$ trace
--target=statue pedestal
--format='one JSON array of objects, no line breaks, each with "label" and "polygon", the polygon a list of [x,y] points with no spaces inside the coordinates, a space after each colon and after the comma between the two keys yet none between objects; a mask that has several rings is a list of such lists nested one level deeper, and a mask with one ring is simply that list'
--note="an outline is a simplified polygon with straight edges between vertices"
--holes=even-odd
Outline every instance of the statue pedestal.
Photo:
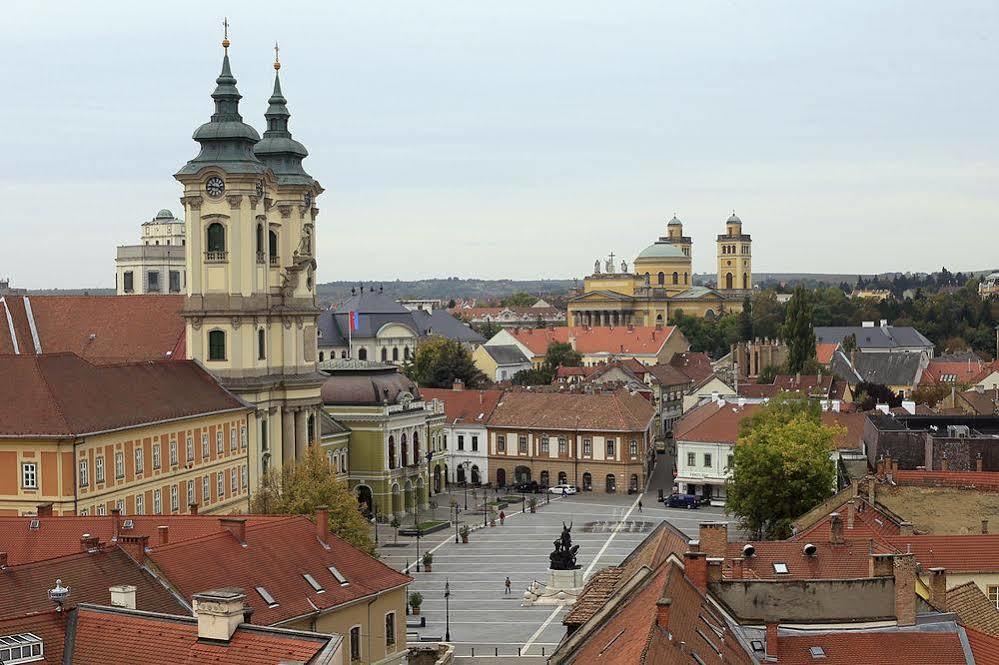
[{"label": "statue pedestal", "polygon": [[575,602],[584,585],[584,575],[581,569],[561,570],[555,570],[549,569],[547,586],[539,583],[533,583],[524,593],[522,606],[542,605],[569,605]]}]

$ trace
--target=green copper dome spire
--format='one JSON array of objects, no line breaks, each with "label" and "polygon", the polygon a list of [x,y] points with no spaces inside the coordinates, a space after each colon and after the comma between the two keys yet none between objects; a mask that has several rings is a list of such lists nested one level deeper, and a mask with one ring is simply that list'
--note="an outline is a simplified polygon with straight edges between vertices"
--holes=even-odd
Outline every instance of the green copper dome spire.
[{"label": "green copper dome spire", "polygon": [[256,144],[254,151],[257,157],[272,170],[281,184],[289,184],[312,185],[314,181],[302,166],[303,159],[308,156],[308,151],[301,143],[293,139],[288,127],[289,113],[286,100],[281,89],[279,74],[281,64],[277,57],[278,48],[275,44],[275,76],[273,92],[268,101],[269,106],[265,114],[267,128],[261,140]]},{"label": "green copper dome spire", "polygon": [[225,51],[221,71],[216,80],[216,87],[212,95],[215,105],[215,112],[209,121],[198,128],[193,135],[194,140],[201,144],[201,152],[180,170],[176,175],[188,175],[196,173],[209,166],[217,166],[228,173],[262,173],[267,169],[254,154],[253,149],[260,136],[254,128],[244,123],[239,111],[240,95],[236,86],[237,81],[232,74],[228,52],[229,41],[227,35],[222,44]]}]

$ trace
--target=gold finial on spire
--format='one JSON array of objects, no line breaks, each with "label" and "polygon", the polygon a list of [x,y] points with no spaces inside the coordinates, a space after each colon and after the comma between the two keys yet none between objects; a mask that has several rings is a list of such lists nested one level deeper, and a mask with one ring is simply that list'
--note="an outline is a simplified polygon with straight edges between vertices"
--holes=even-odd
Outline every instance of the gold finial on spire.
[{"label": "gold finial on spire", "polygon": [[281,65],[279,59],[279,46],[277,40],[274,47],[275,57],[274,65],[273,66],[276,71],[280,69]]},{"label": "gold finial on spire", "polygon": [[230,44],[228,37],[228,29],[229,25],[228,22],[227,17],[224,17],[223,23],[224,29],[224,38],[222,42],[222,45],[226,52]]}]

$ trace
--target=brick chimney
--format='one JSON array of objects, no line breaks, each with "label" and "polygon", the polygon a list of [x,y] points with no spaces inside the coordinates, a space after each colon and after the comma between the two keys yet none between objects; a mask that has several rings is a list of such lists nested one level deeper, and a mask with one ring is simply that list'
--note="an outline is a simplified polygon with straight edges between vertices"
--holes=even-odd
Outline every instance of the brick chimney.
[{"label": "brick chimney", "polygon": [[222,528],[230,532],[241,544],[245,544],[246,540],[246,518],[224,517],[219,519],[219,523]]},{"label": "brick chimney", "polygon": [[744,561],[742,557],[736,557],[731,560],[732,570],[732,579],[743,579],[743,561]]},{"label": "brick chimney", "polygon": [[687,551],[684,555],[685,573],[693,585],[702,592],[706,592],[707,588],[707,568],[706,553],[698,551]]},{"label": "brick chimney", "polygon": [[657,617],[656,622],[658,627],[663,630],[668,630],[669,626],[669,616],[671,603],[671,599],[667,597],[662,597],[656,602],[657,610]]},{"label": "brick chimney", "polygon": [[452,389],[453,391],[458,392],[463,391],[464,387],[463,381],[459,378],[455,378],[453,382]]},{"label": "brick chimney", "polygon": [[699,524],[699,535],[700,547],[709,557],[725,557],[728,542],[727,523],[721,522],[705,522]]},{"label": "brick chimney", "polygon": [[158,533],[159,539],[158,544],[161,546],[169,544],[169,526],[165,525],[159,525],[158,528]]},{"label": "brick chimney", "polygon": [[241,589],[235,588],[221,588],[195,594],[193,598],[194,611],[198,621],[198,640],[228,643],[237,628],[244,618],[244,607],[245,595]]},{"label": "brick chimney", "polygon": [[981,520],[981,532],[984,536],[989,533],[989,521],[986,517]]},{"label": "brick chimney", "polygon": [[914,531],[914,526],[912,522],[904,521],[899,524],[899,535],[912,535]]},{"label": "brick chimney", "polygon": [[893,575],[893,554],[881,553],[871,553],[869,556],[869,577],[887,577]]},{"label": "brick chimney", "polygon": [[946,471],[948,470],[948,460],[945,452],[942,456],[941,459],[941,470]]},{"label": "brick chimney", "polygon": [[776,658],[778,654],[779,640],[778,635],[779,623],[774,621],[766,621],[766,653],[768,657]]},{"label": "brick chimney", "polygon": [[316,508],[316,534],[319,541],[325,545],[329,544],[329,510],[327,506],[323,505]]},{"label": "brick chimney", "polygon": [[193,501],[188,504],[189,510],[189,514],[193,516],[197,516],[199,508],[199,502]]},{"label": "brick chimney", "polygon": [[50,502],[46,503],[38,504],[36,508],[36,515],[39,517],[53,517],[53,504]]},{"label": "brick chimney", "polygon": [[117,542],[118,546],[135,561],[140,564],[145,560],[145,550],[148,545],[149,535],[122,535]]},{"label": "brick chimney", "polygon": [[915,580],[915,559],[913,553],[895,555],[893,564],[895,583],[895,610],[897,626],[914,626],[916,621]]},{"label": "brick chimney", "polygon": [[706,557],[707,571],[707,583],[712,584],[719,583],[722,578],[722,566],[724,562],[724,558],[720,557]]},{"label": "brick chimney", "polygon": [[117,507],[111,509],[112,518],[113,522],[113,534],[116,539],[120,533],[121,527],[121,509]]},{"label": "brick chimney", "polygon": [[110,605],[113,607],[118,607],[130,609],[136,609],[136,587],[132,585],[117,585],[109,587],[110,597]]},{"label": "brick chimney", "polygon": [[929,603],[939,610],[945,612],[948,610],[947,603],[947,581],[946,568],[940,567],[929,568]]},{"label": "brick chimney", "polygon": [[835,512],[830,514],[830,543],[834,545],[841,545],[845,543],[844,539],[843,522],[839,513]]},{"label": "brick chimney", "polygon": [[850,499],[847,503],[847,517],[846,526],[847,530],[854,530],[856,511],[856,505],[854,500]]}]

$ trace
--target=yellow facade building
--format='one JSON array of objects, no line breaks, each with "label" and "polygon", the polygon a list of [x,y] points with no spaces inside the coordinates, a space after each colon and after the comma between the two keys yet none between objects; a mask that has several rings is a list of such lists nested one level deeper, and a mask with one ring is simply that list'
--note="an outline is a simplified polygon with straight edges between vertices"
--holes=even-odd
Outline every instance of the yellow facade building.
[{"label": "yellow facade building", "polygon": [[726,221],[725,232],[717,236],[717,275],[715,288],[693,286],[692,253],[692,239],[684,234],[682,223],[675,215],[667,225],[666,234],[644,249],[635,259],[632,272],[624,261],[617,272],[612,253],[601,271],[601,262],[596,260],[593,273],[585,278],[583,293],[568,302],[569,324],[580,326],[614,326],[623,325],[646,326],[666,324],[675,310],[682,310],[684,314],[711,317],[741,311],[743,300],[752,288],[752,238],[743,232],[741,220],[734,214]]}]

